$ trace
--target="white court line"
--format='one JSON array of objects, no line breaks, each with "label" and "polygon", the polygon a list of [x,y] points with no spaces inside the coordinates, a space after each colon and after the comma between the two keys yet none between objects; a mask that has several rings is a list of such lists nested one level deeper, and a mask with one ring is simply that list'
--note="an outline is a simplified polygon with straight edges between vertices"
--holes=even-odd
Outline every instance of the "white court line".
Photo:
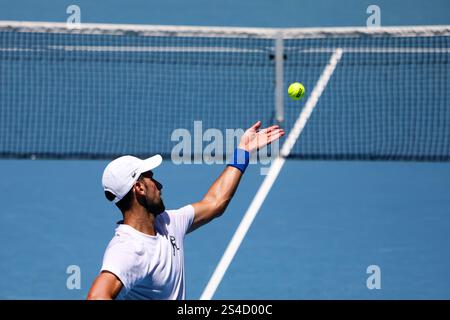
[{"label": "white court line", "polygon": [[336,49],[313,90],[293,128],[289,134],[281,150],[281,156],[278,156],[271,165],[267,175],[235,232],[222,257],[199,300],[210,300],[213,296],[224,275],[244,238],[265,199],[285,162],[285,157],[287,157],[302,131],[328,82],[343,54],[342,49]]}]

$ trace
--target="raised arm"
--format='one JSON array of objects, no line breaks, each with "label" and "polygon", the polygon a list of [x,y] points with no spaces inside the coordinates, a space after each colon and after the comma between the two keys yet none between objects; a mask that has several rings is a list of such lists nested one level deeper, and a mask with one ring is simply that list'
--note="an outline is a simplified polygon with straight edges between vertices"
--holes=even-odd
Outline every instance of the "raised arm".
[{"label": "raised arm", "polygon": [[[232,166],[227,166],[215,182],[211,186],[203,199],[198,202],[192,204],[194,208],[194,220],[188,232],[190,232],[207,223],[220,215],[224,212],[232,198],[237,188],[243,173],[240,169]],[[267,145],[284,135],[284,130],[277,125],[259,130],[262,122],[259,121],[250,128],[246,130],[240,141],[238,148],[246,151],[250,153]]]}]

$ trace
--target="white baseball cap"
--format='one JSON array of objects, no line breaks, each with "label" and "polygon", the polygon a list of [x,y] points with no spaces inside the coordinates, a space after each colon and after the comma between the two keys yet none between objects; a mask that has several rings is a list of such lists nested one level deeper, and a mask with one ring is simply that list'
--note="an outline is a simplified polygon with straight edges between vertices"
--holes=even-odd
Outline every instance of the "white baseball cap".
[{"label": "white baseball cap", "polygon": [[106,167],[103,173],[102,180],[103,190],[112,193],[115,197],[112,202],[116,203],[119,201],[130,191],[134,184],[142,173],[152,170],[157,167],[162,163],[162,156],[158,154],[143,160],[133,156],[128,155],[120,157],[110,162]]}]

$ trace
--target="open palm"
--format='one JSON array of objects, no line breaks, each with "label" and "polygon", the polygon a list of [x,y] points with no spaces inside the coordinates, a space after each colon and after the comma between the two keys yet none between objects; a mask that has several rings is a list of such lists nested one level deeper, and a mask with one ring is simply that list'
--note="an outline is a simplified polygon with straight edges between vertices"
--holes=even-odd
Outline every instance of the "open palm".
[{"label": "open palm", "polygon": [[259,129],[261,125],[261,121],[257,121],[253,126],[246,130],[240,141],[239,148],[243,149],[249,152],[259,149],[269,144],[275,140],[280,138],[285,134],[284,130],[277,125],[272,126],[263,129]]}]

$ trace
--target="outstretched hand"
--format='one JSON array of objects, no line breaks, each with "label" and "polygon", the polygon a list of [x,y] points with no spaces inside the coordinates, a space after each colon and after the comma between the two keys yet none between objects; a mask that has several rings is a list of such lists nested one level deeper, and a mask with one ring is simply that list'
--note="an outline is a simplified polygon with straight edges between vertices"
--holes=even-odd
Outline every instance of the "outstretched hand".
[{"label": "outstretched hand", "polygon": [[244,134],[241,139],[238,147],[247,151],[250,152],[257,150],[267,145],[283,136],[285,134],[284,130],[277,125],[262,129],[259,129],[261,125],[261,121],[257,121],[253,126],[246,130]]}]

